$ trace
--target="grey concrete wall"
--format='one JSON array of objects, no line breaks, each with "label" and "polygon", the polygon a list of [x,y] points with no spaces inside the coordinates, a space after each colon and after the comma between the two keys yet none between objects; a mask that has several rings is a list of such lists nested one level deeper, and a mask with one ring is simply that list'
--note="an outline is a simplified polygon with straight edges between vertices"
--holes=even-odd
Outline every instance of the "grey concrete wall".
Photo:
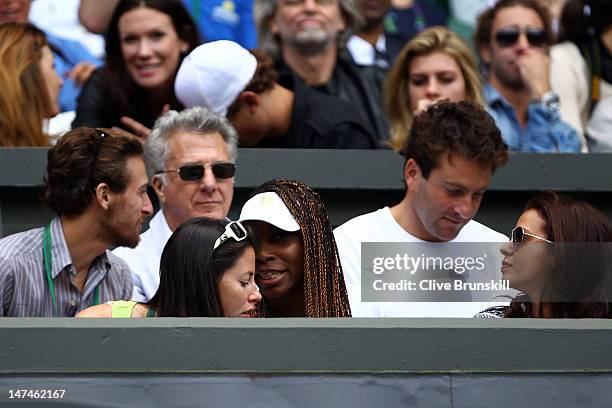
[{"label": "grey concrete wall", "polygon": [[[255,187],[272,178],[279,177],[300,179],[314,188],[321,196],[326,204],[332,223],[338,225],[353,217],[400,201],[404,193],[402,178],[403,157],[391,151],[239,149],[234,201],[229,216],[237,218],[241,206]],[[512,228],[525,203],[537,190],[551,189],[571,193],[590,202],[612,218],[612,177],[608,177],[612,162],[612,154],[563,154],[549,155],[518,153],[511,155],[509,163],[495,174],[491,186],[484,199],[476,219],[506,233]],[[52,213],[41,205],[39,197],[46,165],[46,148],[0,148],[0,236],[43,225],[52,217]]]},{"label": "grey concrete wall", "polygon": [[84,407],[436,407],[460,408],[497,407],[611,407],[612,400],[612,322],[605,320],[509,320],[435,319],[87,319],[0,318],[0,406],[48,406],[49,400],[9,400],[9,389],[67,390],[59,406]]},{"label": "grey concrete wall", "polygon": [[[444,374],[394,375],[353,375],[349,376],[315,375],[276,376],[254,375],[125,375],[48,376],[0,378],[0,407],[11,406],[29,406],[33,407],[56,406],[79,407],[161,407],[249,407],[284,408],[297,407],[404,408],[515,408],[519,407],[538,408],[574,408],[578,407],[609,408],[612,400],[612,376],[607,374],[498,374],[494,375],[462,374]],[[28,405],[8,399],[9,391],[20,388],[54,390],[66,390],[60,405],[49,405],[49,400],[30,400]]]},{"label": "grey concrete wall", "polygon": [[549,372],[612,372],[612,320],[567,320],[517,319],[497,320],[463,319],[227,319],[220,318],[152,319],[83,319],[0,318],[0,374],[69,373],[162,373],[166,372],[187,373],[382,373]]}]

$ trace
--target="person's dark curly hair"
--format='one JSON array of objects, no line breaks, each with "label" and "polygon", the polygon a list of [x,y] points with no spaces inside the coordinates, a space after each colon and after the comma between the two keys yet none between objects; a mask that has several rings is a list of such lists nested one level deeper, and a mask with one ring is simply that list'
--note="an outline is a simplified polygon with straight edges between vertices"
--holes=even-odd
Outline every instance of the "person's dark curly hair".
[{"label": "person's dark curly hair", "polygon": [[[279,75],[274,67],[274,62],[271,58],[265,51],[258,49],[249,50],[255,57],[257,61],[257,67],[252,79],[240,93],[249,91],[260,94],[273,88],[276,83]],[[242,105],[238,97],[228,106],[226,117],[231,118],[236,114]]]},{"label": "person's dark curly hair", "polygon": [[51,209],[59,215],[78,215],[83,213],[90,204],[95,194],[96,187],[101,183],[106,183],[113,192],[120,193],[125,191],[129,182],[129,175],[126,169],[128,159],[132,157],[143,157],[143,149],[141,143],[135,138],[116,134],[108,129],[97,129],[81,127],[72,130],[64,135],[48,152],[47,172],[44,181],[42,196],[43,202]]},{"label": "person's dark curly hair", "polygon": [[433,105],[416,117],[412,125],[409,137],[401,151],[406,160],[413,158],[419,166],[423,177],[427,178],[432,170],[437,167],[443,155],[448,154],[457,155],[468,160],[473,160],[484,166],[490,166],[493,172],[508,161],[508,149],[494,120],[482,107],[472,102],[462,101],[457,103],[445,101],[441,101]]}]

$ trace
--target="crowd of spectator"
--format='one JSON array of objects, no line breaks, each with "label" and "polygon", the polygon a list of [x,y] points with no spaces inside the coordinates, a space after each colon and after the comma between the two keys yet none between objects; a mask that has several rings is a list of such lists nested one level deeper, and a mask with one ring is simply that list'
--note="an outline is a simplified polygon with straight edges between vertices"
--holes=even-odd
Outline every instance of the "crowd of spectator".
[{"label": "crowd of spectator", "polygon": [[[80,1],[79,18],[87,30],[104,34],[104,61],[94,58],[83,44],[43,30],[28,20],[32,0],[0,0],[0,146],[49,146],[43,200],[57,215],[48,225],[0,239],[0,316],[152,317],[161,316],[320,317],[608,317],[607,244],[612,238],[609,220],[590,205],[550,191],[530,200],[509,237],[473,220],[492,177],[513,152],[556,153],[604,152],[612,150],[612,3],[606,0],[507,0],[470,2],[426,0],[229,0],[222,1],[152,0]],[[396,149],[405,158],[402,174],[406,189],[402,202],[358,217],[333,230],[321,198],[304,183],[279,177],[258,187],[242,207],[239,221],[228,220],[239,147],[280,148]],[[363,274],[372,272],[361,263],[363,242],[428,243],[503,242],[501,274],[520,294],[493,308],[476,302],[362,302]],[[585,272],[573,252],[561,243],[597,243]],[[51,135],[47,123],[61,112],[75,111],[70,127]],[[146,189],[150,185],[160,204],[156,214]],[[141,231],[145,218],[153,215],[147,231]]]}]

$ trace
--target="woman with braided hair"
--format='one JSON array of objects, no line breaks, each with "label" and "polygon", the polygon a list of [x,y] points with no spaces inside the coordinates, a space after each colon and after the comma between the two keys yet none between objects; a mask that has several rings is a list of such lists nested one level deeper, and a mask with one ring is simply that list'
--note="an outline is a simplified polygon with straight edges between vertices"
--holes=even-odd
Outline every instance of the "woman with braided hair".
[{"label": "woman with braided hair", "polygon": [[275,179],[265,183],[256,189],[242,208],[240,219],[250,225],[254,231],[258,244],[256,251],[256,281],[264,298],[257,307],[258,317],[351,317],[351,312],[336,245],[325,207],[318,194],[302,182],[294,180]]}]

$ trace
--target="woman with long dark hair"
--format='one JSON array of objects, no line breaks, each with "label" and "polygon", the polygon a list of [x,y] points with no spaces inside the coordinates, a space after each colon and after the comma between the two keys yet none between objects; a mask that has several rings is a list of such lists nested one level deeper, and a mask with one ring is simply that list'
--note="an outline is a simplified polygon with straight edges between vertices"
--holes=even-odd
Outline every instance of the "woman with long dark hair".
[{"label": "woman with long dark hair", "polygon": [[300,181],[276,179],[267,182],[257,188],[242,208],[240,219],[253,228],[258,243],[256,253],[256,281],[262,292],[263,298],[257,310],[258,317],[351,317],[347,292],[332,228],[324,205],[318,194]]},{"label": "woman with long dark hair", "polygon": [[254,281],[255,265],[255,242],[252,232],[239,222],[229,222],[201,217],[189,220],[178,227],[172,235],[164,248],[160,263],[160,288],[148,303],[139,303],[132,301],[115,301],[92,307],[80,312],[77,317],[230,317],[249,317],[262,297]]},{"label": "woman with long dark hair", "polygon": [[509,280],[509,286],[522,292],[510,302],[510,306],[489,308],[475,317],[579,318],[609,318],[608,293],[611,269],[610,244],[612,240],[612,232],[608,218],[589,204],[555,192],[542,192],[528,202],[513,231],[511,241],[500,249],[504,258],[501,269],[504,279]]},{"label": "woman with long dark hair", "polygon": [[174,91],[174,80],[182,59],[199,44],[198,31],[188,12],[180,0],[122,0],[115,9],[105,36],[106,44],[106,55],[105,66],[95,72],[85,85],[77,103],[77,114],[72,126],[108,127],[124,125],[131,131],[129,118],[148,128],[152,127],[156,119],[164,110],[167,105],[172,109],[180,111],[183,107],[177,100]]}]

